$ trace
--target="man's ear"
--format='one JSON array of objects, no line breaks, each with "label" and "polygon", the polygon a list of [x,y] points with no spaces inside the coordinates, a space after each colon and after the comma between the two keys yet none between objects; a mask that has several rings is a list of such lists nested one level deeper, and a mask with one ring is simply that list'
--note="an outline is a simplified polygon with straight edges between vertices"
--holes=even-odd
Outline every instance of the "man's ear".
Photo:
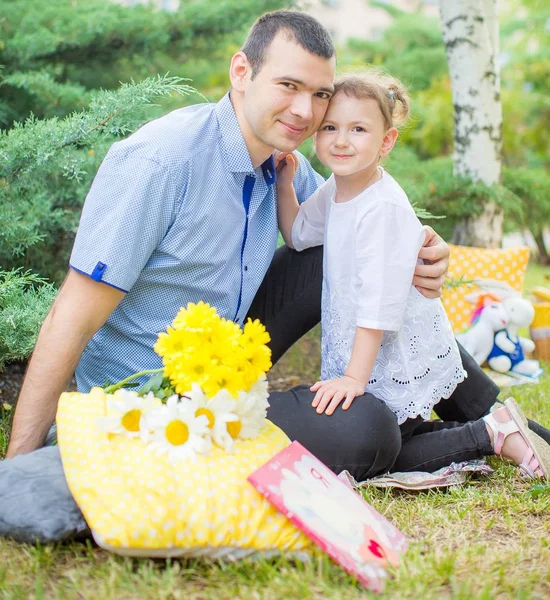
[{"label": "man's ear", "polygon": [[395,127],[391,127],[386,133],[384,137],[382,145],[380,151],[380,156],[386,156],[390,153],[394,146],[398,137],[398,131]]},{"label": "man's ear", "polygon": [[250,64],[244,52],[240,51],[231,58],[229,74],[231,84],[231,88],[239,92],[243,92],[245,87],[246,81],[251,77],[252,71]]}]

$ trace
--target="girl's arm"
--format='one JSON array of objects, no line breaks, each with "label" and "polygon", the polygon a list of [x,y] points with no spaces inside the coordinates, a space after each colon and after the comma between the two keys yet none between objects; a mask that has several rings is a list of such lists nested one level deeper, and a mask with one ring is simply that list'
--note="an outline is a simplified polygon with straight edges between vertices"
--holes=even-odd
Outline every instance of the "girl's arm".
[{"label": "girl's arm", "polygon": [[277,200],[279,228],[283,236],[286,245],[299,251],[323,244],[326,206],[330,199],[333,188],[333,184],[330,180],[321,184],[313,194],[299,205],[293,182],[297,167],[298,159],[295,154],[278,153],[274,156],[277,170]]},{"label": "girl's arm", "polygon": [[312,403],[319,413],[331,414],[345,398],[344,409],[348,409],[355,397],[364,393],[380,347],[383,331],[398,331],[402,323],[408,295],[410,291],[417,257],[425,235],[423,228],[408,204],[404,204],[403,199],[386,202],[381,199],[364,205],[365,212],[357,223],[355,267],[358,280],[356,327],[352,355],[343,377],[326,381],[317,382],[310,390],[317,393]]},{"label": "girl's arm", "polygon": [[357,327],[356,329],[351,359],[345,372],[345,376],[353,378],[361,384],[364,390],[371,376],[372,370],[380,348],[383,334],[383,330],[370,329],[362,327]]},{"label": "girl's arm", "polygon": [[278,222],[280,230],[286,245],[291,248],[294,248],[291,235],[293,225],[299,210],[299,205],[295,190],[293,183],[293,179],[297,169],[297,160],[293,154],[288,154],[280,153],[275,158],[277,169],[277,202]]},{"label": "girl's arm", "polygon": [[347,410],[351,405],[355,397],[363,395],[371,374],[381,343],[383,331],[361,327],[357,327],[355,332],[354,343],[350,360],[344,376],[339,378],[325,381],[318,381],[310,390],[317,393],[312,404],[319,414],[325,412],[330,416],[343,400],[343,410]]}]

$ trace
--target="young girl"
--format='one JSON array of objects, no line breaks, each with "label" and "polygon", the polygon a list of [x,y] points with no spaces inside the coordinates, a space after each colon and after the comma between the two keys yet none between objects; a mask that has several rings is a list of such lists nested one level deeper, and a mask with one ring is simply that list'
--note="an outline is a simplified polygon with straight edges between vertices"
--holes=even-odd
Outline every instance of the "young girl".
[{"label": "young girl", "polygon": [[[324,120],[314,139],[317,158],[334,173],[309,199],[299,206],[292,183],[297,164],[295,155],[279,155],[277,184],[279,226],[287,246],[300,250],[324,243],[324,270],[322,304],[322,380],[311,387],[317,412],[329,415],[343,402],[343,410],[348,409],[356,397],[368,392],[384,401],[396,415],[399,424],[421,422],[429,417],[434,405],[443,398],[448,398],[465,376],[458,348],[441,302],[421,295],[412,284],[413,274],[425,232],[402,188],[380,165],[381,159],[390,153],[398,136],[397,126],[405,122],[409,113],[409,99],[403,85],[395,79],[374,71],[363,75],[344,76],[338,80]],[[518,408],[514,403],[487,420],[487,434],[496,447],[495,452],[501,454],[504,438],[513,433],[519,433],[509,440],[504,453],[519,462],[530,456],[526,467],[531,475],[545,475],[547,470],[541,468],[542,457],[535,458],[523,427],[521,435],[512,413]]]}]

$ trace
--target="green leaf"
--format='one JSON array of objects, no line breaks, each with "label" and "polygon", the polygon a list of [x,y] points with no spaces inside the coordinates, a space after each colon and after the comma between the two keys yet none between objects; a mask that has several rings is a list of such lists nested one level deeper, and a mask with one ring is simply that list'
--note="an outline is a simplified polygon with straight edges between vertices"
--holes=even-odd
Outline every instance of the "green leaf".
[{"label": "green leaf", "polygon": [[146,395],[147,393],[152,392],[158,397],[157,393],[161,387],[165,379],[163,373],[157,373],[148,379],[148,381],[144,384],[139,393],[142,396]]}]

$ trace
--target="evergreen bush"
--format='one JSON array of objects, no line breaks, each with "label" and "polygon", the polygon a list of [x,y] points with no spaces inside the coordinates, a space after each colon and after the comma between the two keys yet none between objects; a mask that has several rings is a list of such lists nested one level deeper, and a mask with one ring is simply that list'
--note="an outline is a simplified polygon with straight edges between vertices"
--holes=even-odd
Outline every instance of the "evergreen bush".
[{"label": "evergreen bush", "polygon": [[55,295],[55,288],[36,275],[18,270],[12,271],[0,271],[0,370],[8,362],[25,358],[32,352],[40,326],[52,303]]}]

